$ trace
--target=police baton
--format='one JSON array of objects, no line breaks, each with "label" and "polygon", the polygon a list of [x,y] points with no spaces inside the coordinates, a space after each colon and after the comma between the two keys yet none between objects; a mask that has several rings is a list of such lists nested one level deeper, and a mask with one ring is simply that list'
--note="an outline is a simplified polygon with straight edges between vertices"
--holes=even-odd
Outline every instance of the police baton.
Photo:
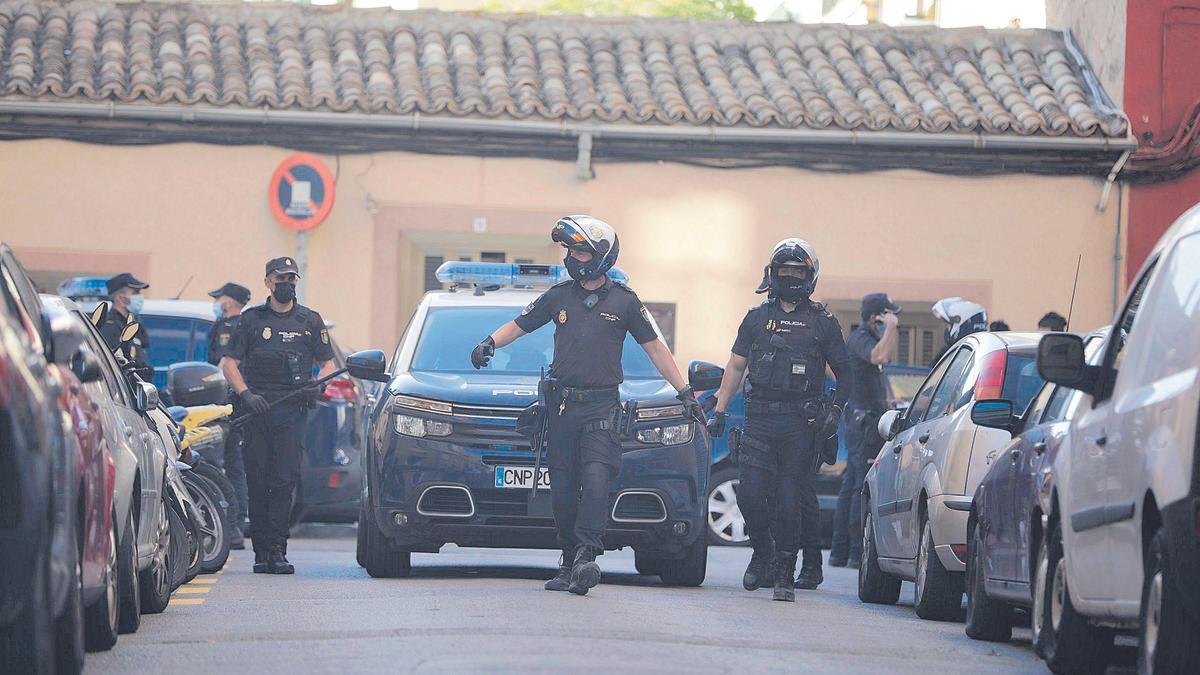
[{"label": "police baton", "polygon": [[[273,401],[269,402],[269,407],[273,407],[279,404],[297,397],[301,395],[305,389],[315,386],[323,385],[335,378],[348,372],[348,368],[343,367],[334,371],[327,375],[319,379],[304,385]],[[258,413],[251,412],[230,420],[230,425],[236,427],[246,422]]]}]

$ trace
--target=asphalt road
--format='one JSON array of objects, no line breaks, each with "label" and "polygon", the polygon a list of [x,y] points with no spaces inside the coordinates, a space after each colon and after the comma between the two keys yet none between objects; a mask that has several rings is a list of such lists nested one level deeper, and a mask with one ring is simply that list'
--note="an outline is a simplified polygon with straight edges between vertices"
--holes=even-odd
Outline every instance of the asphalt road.
[{"label": "asphalt road", "polygon": [[169,672],[173,673],[448,672],[734,672],[927,673],[932,672],[1047,673],[1029,645],[1029,630],[1020,628],[1010,644],[974,642],[964,635],[961,623],[924,622],[913,614],[911,585],[906,585],[900,606],[866,606],[857,601],[854,571],[826,568],[826,582],[816,591],[798,591],[796,604],[773,602],[767,589],[748,594],[739,584],[750,551],[736,548],[710,548],[708,578],[703,588],[665,588],[655,578],[636,575],[629,550],[603,556],[604,582],[585,598],[541,590],[558,560],[554,552],[447,548],[440,555],[416,554],[411,579],[373,580],[355,563],[353,538],[294,538],[288,548],[298,573],[290,578],[251,574],[252,552],[234,552],[226,569],[180,590],[164,614],[145,617],[138,634],[122,636],[112,652],[88,655],[87,673]]}]

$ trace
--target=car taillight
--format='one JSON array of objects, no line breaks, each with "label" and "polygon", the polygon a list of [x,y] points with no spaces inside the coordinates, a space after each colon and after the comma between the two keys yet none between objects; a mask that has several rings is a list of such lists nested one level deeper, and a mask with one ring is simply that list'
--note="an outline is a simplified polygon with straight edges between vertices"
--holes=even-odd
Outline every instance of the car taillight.
[{"label": "car taillight", "polygon": [[323,394],[323,400],[330,402],[355,402],[358,397],[356,386],[353,381],[347,378],[335,378],[326,384]]},{"label": "car taillight", "polygon": [[967,554],[967,544],[951,544],[950,547],[953,553],[960,562],[966,562]]},{"label": "car taillight", "polygon": [[976,401],[995,400],[1001,398],[1007,361],[1007,350],[1001,349],[985,356],[982,365],[980,374],[976,381],[974,396]]}]

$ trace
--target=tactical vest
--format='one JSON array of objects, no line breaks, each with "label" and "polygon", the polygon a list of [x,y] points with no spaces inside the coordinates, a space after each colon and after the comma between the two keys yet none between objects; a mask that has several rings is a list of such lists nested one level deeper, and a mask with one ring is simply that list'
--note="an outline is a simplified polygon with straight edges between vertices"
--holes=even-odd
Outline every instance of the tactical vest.
[{"label": "tactical vest", "polygon": [[248,316],[243,314],[242,321],[250,320],[249,342],[243,367],[247,385],[255,389],[280,390],[292,390],[311,381],[314,360],[310,344],[309,326],[311,314],[304,306],[297,306],[289,316],[281,316],[266,310],[253,312]]},{"label": "tactical vest", "polygon": [[814,311],[803,309],[790,313],[782,312],[773,303],[766,308],[766,329],[757,331],[750,352],[748,368],[748,380],[755,395],[773,399],[817,397],[822,395],[825,378],[826,364],[821,342],[819,325],[820,315]]}]

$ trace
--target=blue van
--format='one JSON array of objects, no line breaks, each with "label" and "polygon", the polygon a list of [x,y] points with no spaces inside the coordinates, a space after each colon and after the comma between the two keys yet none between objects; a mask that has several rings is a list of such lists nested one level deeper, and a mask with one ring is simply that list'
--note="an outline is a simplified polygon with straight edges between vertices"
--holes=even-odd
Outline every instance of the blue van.
[{"label": "blue van", "polygon": [[[382,388],[371,411],[364,455],[365,477],[357,547],[359,563],[374,577],[408,576],[412,552],[437,553],[447,542],[462,546],[558,549],[548,488],[531,497],[534,457],[529,441],[514,430],[519,413],[535,401],[540,371],[550,368],[553,352],[553,327],[549,324],[496,352],[488,369],[474,370],[468,356],[481,338],[516,316],[548,286],[568,277],[561,266],[447,262],[437,272],[440,282],[452,284],[449,290],[428,292],[418,306],[390,363],[391,381]],[[639,402],[631,432],[622,438],[623,466],[613,485],[606,545],[610,549],[633,547],[639,572],[658,575],[667,584],[697,586],[703,582],[707,560],[706,507],[710,449],[703,427],[687,419],[673,389],[658,373],[644,352],[628,335],[623,354],[622,400]]]}]

